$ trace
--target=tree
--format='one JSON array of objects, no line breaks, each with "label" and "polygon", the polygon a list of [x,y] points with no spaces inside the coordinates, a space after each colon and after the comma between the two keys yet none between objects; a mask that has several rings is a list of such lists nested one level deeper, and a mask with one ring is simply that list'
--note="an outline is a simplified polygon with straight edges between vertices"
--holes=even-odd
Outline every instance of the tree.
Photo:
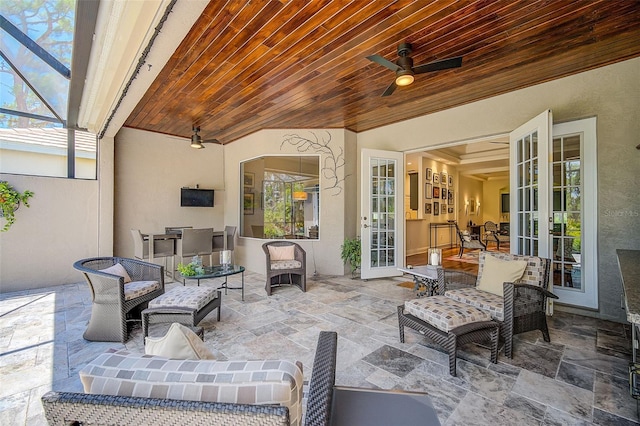
[{"label": "tree", "polygon": [[[71,64],[75,7],[75,0],[12,0],[0,2],[0,14],[52,55],[69,69]],[[68,90],[61,91],[55,79],[60,77],[55,75],[56,71],[51,68],[21,44],[13,40],[3,41],[2,46],[11,61],[48,102],[61,114],[66,117]],[[0,60],[0,79],[5,108],[41,115],[51,116],[51,113],[35,94],[4,60]],[[0,115],[0,127],[48,127],[54,124],[24,117]]]}]

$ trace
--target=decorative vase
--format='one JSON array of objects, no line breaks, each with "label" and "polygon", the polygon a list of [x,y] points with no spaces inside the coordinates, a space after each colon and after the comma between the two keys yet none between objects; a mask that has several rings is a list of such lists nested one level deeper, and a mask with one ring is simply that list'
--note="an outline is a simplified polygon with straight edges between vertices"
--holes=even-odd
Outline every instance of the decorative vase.
[{"label": "decorative vase", "polygon": [[220,252],[220,263],[225,269],[228,268],[231,263],[231,250],[223,250],[221,251]]}]

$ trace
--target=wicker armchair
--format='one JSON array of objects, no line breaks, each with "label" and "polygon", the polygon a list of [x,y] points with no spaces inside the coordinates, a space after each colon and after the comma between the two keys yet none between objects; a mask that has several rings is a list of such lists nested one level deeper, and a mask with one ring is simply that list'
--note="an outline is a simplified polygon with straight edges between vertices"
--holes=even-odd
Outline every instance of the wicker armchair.
[{"label": "wicker armchair", "polygon": [[[477,277],[472,274],[456,270],[446,270],[444,283],[439,290],[441,294],[490,312],[493,319],[500,323],[500,334],[505,344],[505,356],[512,358],[513,335],[529,331],[540,330],[545,341],[549,343],[550,339],[546,318],[547,298],[559,298],[547,289],[549,282],[550,260],[538,257],[496,253],[481,252],[479,256],[479,269]],[[480,281],[486,256],[493,256],[502,260],[528,260],[522,279],[515,283],[503,282],[503,297],[497,296],[475,288]]]},{"label": "wicker armchair", "polygon": [[[164,293],[164,270],[163,266],[134,259],[116,257],[87,258],[76,262],[72,265],[82,273],[91,290],[92,302],[92,313],[86,330],[82,336],[87,340],[92,341],[125,342],[128,337],[128,321],[141,321],[140,311],[146,307],[148,302]],[[101,271],[117,264],[122,265],[131,279],[131,283],[125,283],[125,277]]]},{"label": "wicker armchair", "polygon": [[[298,286],[304,292],[306,292],[306,253],[299,244],[288,241],[271,241],[263,244],[262,247],[266,257],[266,274],[267,276],[265,288],[268,296],[271,296],[272,288],[285,284]],[[294,259],[280,260],[273,258],[270,248],[281,248],[293,246],[294,255]]]}]

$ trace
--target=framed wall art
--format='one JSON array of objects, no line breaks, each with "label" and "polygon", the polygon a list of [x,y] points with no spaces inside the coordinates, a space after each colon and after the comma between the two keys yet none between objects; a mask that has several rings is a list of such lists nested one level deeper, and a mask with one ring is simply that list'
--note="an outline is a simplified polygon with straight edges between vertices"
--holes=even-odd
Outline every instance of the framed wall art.
[{"label": "framed wall art", "polygon": [[424,214],[431,214],[432,212],[432,206],[430,202],[429,203],[425,203],[424,208]]},{"label": "framed wall art", "polygon": [[244,194],[243,205],[243,211],[244,215],[254,215],[255,195],[254,193],[246,193]]},{"label": "framed wall art", "polygon": [[447,206],[444,204],[442,204],[441,207],[441,212],[443,215],[447,214]]},{"label": "framed wall art", "polygon": [[437,173],[433,173],[433,183],[435,184],[439,184],[440,182],[440,175],[436,172]]},{"label": "framed wall art", "polygon": [[454,203],[454,191],[452,190],[448,190],[448,204],[453,205]]},{"label": "framed wall art", "polygon": [[448,191],[446,187],[444,185],[441,189],[441,198],[444,200],[446,200],[448,195]]},{"label": "framed wall art", "polygon": [[433,189],[433,198],[435,199],[439,199],[440,197],[440,187],[436,186],[434,186]]},{"label": "framed wall art", "polygon": [[450,175],[448,177],[448,184],[451,188],[453,185],[453,177],[454,176]]},{"label": "framed wall art", "polygon": [[425,197],[426,199],[430,199],[432,198],[433,186],[431,183],[426,183],[425,186]]},{"label": "framed wall art", "polygon": [[430,181],[432,180],[432,169],[430,168],[426,168],[425,173],[425,180]]},{"label": "framed wall art", "polygon": [[434,202],[433,205],[433,212],[434,216],[437,215],[439,215],[440,207],[439,202]]},{"label": "framed wall art", "polygon": [[441,172],[440,179],[441,184],[444,186],[446,186],[448,181],[447,174],[446,172]]},{"label": "framed wall art", "polygon": [[254,183],[255,175],[254,173],[246,172],[245,172],[243,176],[243,183],[245,187],[253,188],[254,187]]},{"label": "framed wall art", "polygon": [[453,214],[454,212],[454,207],[448,207],[448,212],[449,214]]}]

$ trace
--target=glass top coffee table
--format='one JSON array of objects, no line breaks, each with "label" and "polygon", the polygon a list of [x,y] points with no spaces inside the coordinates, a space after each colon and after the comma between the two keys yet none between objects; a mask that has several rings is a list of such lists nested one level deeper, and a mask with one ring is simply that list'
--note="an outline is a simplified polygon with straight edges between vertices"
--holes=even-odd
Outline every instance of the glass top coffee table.
[{"label": "glass top coffee table", "polygon": [[[215,266],[210,266],[204,267],[204,273],[191,276],[180,275],[183,281],[183,285],[185,284],[185,280],[197,280],[198,287],[200,284],[200,280],[207,279],[224,278],[224,283],[217,288],[220,289],[225,288],[225,295],[228,289],[235,290],[242,290],[242,301],[244,301],[244,275],[245,267],[238,265],[217,265]],[[241,287],[229,287],[227,279],[229,275],[242,274]]]}]

